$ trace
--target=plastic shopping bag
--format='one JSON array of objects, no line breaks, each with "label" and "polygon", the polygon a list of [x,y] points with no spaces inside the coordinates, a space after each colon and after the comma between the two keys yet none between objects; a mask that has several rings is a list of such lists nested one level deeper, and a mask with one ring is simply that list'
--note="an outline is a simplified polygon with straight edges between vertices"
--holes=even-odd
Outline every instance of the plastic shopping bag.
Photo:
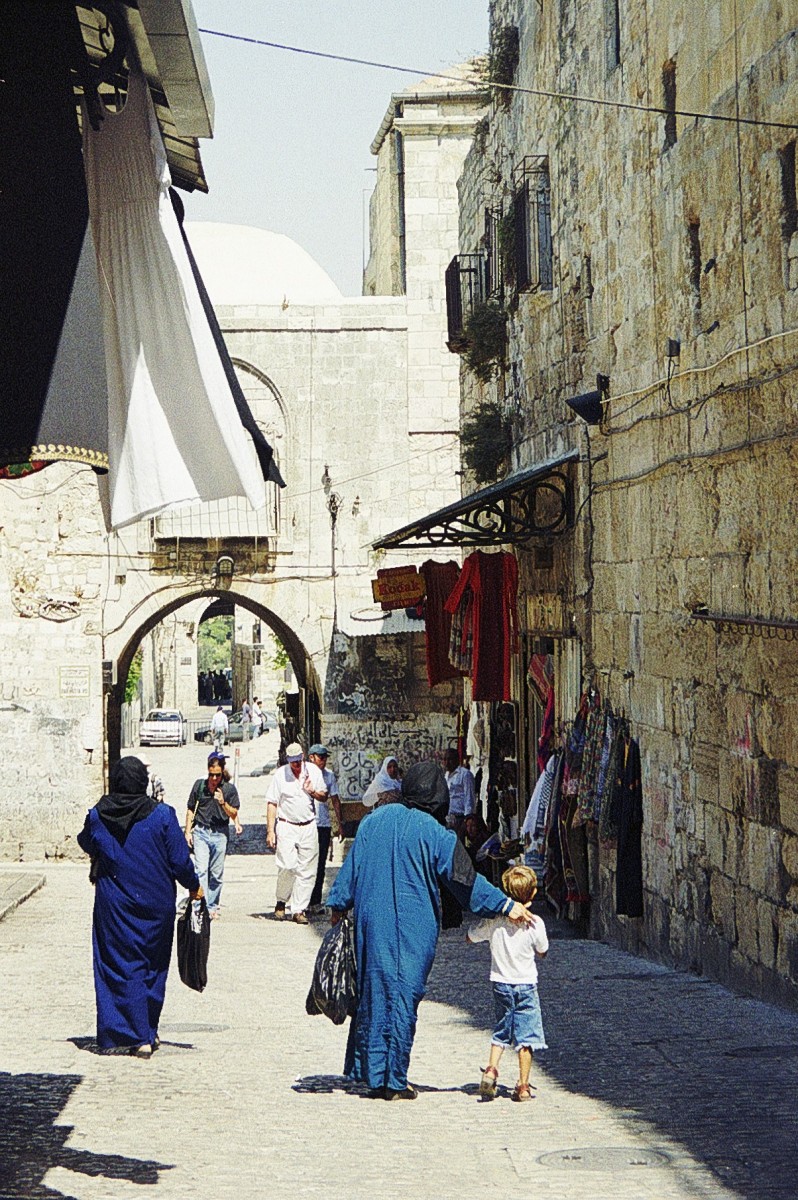
[{"label": "plastic shopping bag", "polygon": [[354,935],[351,917],[346,915],[327,932],[318,951],[311,985],[306,1002],[306,1012],[311,1015],[324,1014],[336,1025],[343,1023],[347,1016],[353,1016],[357,1010],[358,997]]},{"label": "plastic shopping bag", "polygon": [[177,922],[177,953],[180,978],[185,985],[201,993],[207,984],[207,965],[210,941],[210,918],[205,899],[185,902]]}]

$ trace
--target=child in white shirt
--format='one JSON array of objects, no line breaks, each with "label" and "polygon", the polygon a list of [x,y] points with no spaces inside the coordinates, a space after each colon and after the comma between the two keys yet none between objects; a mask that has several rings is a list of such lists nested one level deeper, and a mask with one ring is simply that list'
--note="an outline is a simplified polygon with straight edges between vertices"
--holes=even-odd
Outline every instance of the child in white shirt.
[{"label": "child in white shirt", "polygon": [[[480,1095],[485,1100],[492,1100],[496,1095],[499,1062],[506,1047],[517,1047],[519,1062],[519,1080],[512,1096],[513,1101],[530,1101],[533,1097],[528,1085],[534,1050],[546,1049],[538,991],[536,956],[545,957],[549,946],[544,921],[535,915],[532,923],[521,926],[503,918],[482,920],[467,933],[467,940],[472,943],[491,941],[491,971],[496,1017],[496,1024],[491,1042],[489,1064],[482,1073]],[[513,866],[502,875],[502,889],[514,900],[528,907],[537,892],[537,876],[528,866]]]}]

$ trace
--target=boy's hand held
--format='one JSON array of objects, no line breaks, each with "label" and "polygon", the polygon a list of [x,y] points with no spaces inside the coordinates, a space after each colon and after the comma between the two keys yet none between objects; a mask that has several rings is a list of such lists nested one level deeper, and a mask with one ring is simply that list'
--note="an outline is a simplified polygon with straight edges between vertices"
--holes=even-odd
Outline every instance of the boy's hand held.
[{"label": "boy's hand held", "polygon": [[534,920],[533,914],[522,904],[515,902],[507,914],[508,919],[519,924],[532,924]]}]

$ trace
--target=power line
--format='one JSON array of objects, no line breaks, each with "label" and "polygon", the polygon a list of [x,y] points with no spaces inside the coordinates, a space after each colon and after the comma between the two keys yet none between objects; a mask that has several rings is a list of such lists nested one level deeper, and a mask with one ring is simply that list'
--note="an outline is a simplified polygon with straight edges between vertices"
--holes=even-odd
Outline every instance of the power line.
[{"label": "power line", "polygon": [[430,78],[436,78],[479,90],[495,89],[550,99],[653,114],[663,116],[675,116],[759,127],[764,127],[796,132],[798,124],[770,120],[689,110],[665,108],[625,101],[612,100],[574,93],[532,88],[480,79],[468,79],[444,72],[438,72],[310,49],[222,31],[200,28],[199,32],[207,35],[312,57]]}]

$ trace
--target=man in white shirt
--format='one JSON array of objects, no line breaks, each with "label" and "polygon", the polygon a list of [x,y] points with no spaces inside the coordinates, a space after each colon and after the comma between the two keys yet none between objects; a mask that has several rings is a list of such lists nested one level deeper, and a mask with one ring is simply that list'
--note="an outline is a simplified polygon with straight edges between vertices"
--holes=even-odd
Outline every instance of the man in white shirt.
[{"label": "man in white shirt", "polygon": [[321,770],[327,790],[328,802],[322,801],[316,803],[316,811],[319,854],[316,877],[310,901],[310,913],[322,910],[321,902],[326,863],[332,836],[331,818],[329,811],[329,802],[331,802],[337,819],[339,839],[343,839],[343,831],[342,814],[336,777],[327,767],[329,751],[325,745],[318,743],[311,746],[309,752],[309,761],[317,766]]},{"label": "man in white shirt", "polygon": [[286,749],[286,765],[276,768],[267,791],[267,846],[275,850],[278,869],[276,892],[275,918],[282,921],[286,915],[286,906],[289,901],[292,919],[299,924],[309,924],[306,914],[315,880],[318,857],[318,840],[316,818],[316,802],[326,802],[328,793],[321,771],[314,763],[304,761],[302,746],[292,742]]},{"label": "man in white shirt", "polygon": [[214,738],[215,750],[222,751],[226,742],[229,730],[229,724],[228,719],[220,704],[211,721],[211,732]]},{"label": "man in white shirt", "polygon": [[445,757],[445,776],[450,798],[446,822],[446,826],[459,834],[466,817],[474,811],[475,803],[474,778],[470,771],[460,764],[458,751],[454,748],[447,750]]}]

